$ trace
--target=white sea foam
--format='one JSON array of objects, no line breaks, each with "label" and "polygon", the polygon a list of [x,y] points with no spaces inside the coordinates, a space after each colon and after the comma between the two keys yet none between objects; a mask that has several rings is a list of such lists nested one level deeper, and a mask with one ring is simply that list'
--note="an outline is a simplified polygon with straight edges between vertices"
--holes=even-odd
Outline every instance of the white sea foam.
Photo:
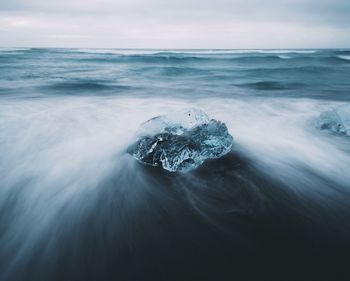
[{"label": "white sea foam", "polygon": [[[217,108],[217,118],[226,121],[237,143],[250,155],[255,159],[254,163],[261,163],[260,168],[265,170],[270,175],[288,183],[294,182],[292,185],[300,189],[301,194],[311,192],[311,188],[315,193],[320,186],[313,183],[308,171],[312,171],[316,175],[345,186],[350,182],[350,176],[346,171],[350,165],[350,156],[347,139],[338,138],[318,132],[315,128],[314,120],[318,118],[320,113],[328,108],[340,106],[342,103],[320,102],[305,99],[291,100],[271,100],[267,101],[254,99],[248,102],[236,101],[216,102],[212,102],[211,108]],[[326,192],[336,192],[329,188]]]},{"label": "white sea foam", "polygon": [[[0,207],[4,208],[8,201],[17,198],[11,205],[13,214],[0,239],[4,251],[12,254],[8,258],[8,270],[28,261],[28,257],[40,241],[49,241],[50,247],[45,251],[52,251],[60,245],[56,240],[69,226],[77,224],[88,208],[93,205],[102,188],[100,183],[113,176],[118,180],[115,186],[128,202],[128,208],[132,208],[142,201],[142,191],[134,189],[133,181],[143,181],[146,189],[147,181],[137,171],[135,161],[125,153],[126,148],[132,141],[139,124],[153,117],[186,107],[195,106],[204,109],[211,117],[225,122],[235,140],[234,149],[247,156],[258,169],[293,189],[301,197],[308,195],[317,198],[321,202],[326,202],[338,192],[327,184],[331,182],[347,187],[350,180],[348,169],[350,162],[349,142],[314,130],[312,121],[321,111],[340,105],[337,103],[321,102],[299,99],[262,99],[256,98],[236,100],[232,99],[218,99],[184,100],[153,98],[101,98],[97,97],[83,98],[67,98],[59,97],[39,100],[2,100],[0,107]],[[117,207],[115,212],[126,212]],[[53,235],[51,230],[54,226],[55,231]]]},{"label": "white sea foam", "polygon": [[0,113],[1,171],[2,194],[16,183],[29,179],[31,197],[47,188],[47,192],[55,192],[55,187],[62,192],[78,193],[83,189],[93,188],[94,184],[118,163],[118,153],[122,153],[131,141],[136,130],[142,122],[156,116],[186,107],[197,106],[203,109],[215,119],[224,121],[238,144],[250,155],[254,156],[257,162],[264,162],[272,173],[290,173],[293,166],[306,166],[320,174],[340,183],[350,182],[350,176],[346,171],[350,164],[350,153],[344,153],[344,147],[339,139],[331,138],[327,135],[317,133],[309,122],[321,112],[339,103],[325,103],[308,100],[273,100],[265,101],[257,98],[248,100],[217,99],[213,100],[187,101],[153,98],[146,99],[126,98],[112,98],[105,100],[98,98],[62,98],[38,101],[2,101]]}]

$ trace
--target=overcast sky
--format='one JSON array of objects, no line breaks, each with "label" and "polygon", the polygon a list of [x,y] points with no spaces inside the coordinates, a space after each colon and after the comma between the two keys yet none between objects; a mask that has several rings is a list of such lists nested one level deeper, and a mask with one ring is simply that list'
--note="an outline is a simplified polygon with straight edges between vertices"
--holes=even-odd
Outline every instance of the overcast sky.
[{"label": "overcast sky", "polygon": [[55,1],[43,0],[0,0],[0,46],[47,47],[158,48],[305,48],[350,47],[350,0],[203,0],[59,0]]}]

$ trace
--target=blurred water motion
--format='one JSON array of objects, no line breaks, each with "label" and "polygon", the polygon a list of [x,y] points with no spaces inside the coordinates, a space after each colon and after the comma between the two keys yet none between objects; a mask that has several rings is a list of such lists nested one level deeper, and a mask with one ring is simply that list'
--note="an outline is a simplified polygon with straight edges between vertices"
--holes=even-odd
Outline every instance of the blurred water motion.
[{"label": "blurred water motion", "polygon": [[[254,50],[199,51],[38,49],[0,49],[0,280],[268,280],[335,280],[347,271],[350,254],[350,139],[316,129],[316,121],[320,113],[349,103],[350,64],[348,50]],[[203,109],[210,116],[225,123],[234,138],[233,152],[223,158],[205,162],[203,166],[192,172],[175,174],[142,165],[126,153],[127,146],[134,141],[138,125],[152,117],[193,106]]]}]

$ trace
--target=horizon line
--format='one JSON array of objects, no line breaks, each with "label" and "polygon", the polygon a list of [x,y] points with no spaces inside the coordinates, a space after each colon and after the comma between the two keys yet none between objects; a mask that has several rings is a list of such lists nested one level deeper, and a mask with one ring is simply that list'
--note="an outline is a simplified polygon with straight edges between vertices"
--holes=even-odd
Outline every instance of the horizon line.
[{"label": "horizon line", "polygon": [[8,48],[18,48],[41,49],[104,49],[127,50],[220,50],[224,51],[235,50],[321,50],[350,49],[350,47],[312,47],[302,48],[298,47],[294,48],[293,47],[273,48],[173,48],[163,47],[165,48],[159,47],[155,48],[143,47],[62,47],[42,46],[0,46],[1,49]]}]

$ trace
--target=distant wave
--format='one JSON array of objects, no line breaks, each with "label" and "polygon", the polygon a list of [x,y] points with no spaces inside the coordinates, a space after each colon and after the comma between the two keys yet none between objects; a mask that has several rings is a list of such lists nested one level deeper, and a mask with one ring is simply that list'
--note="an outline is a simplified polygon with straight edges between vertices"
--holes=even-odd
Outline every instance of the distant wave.
[{"label": "distant wave", "polygon": [[149,73],[153,73],[158,75],[167,76],[173,76],[194,75],[210,75],[210,71],[209,69],[197,68],[193,67],[173,66],[151,66],[149,67],[145,67],[141,69],[137,70],[137,72]]},{"label": "distant wave", "polygon": [[350,55],[350,49],[346,49],[342,50],[335,50],[334,53],[338,55]]},{"label": "distant wave", "polygon": [[273,75],[281,73],[288,74],[293,74],[300,75],[304,73],[310,73],[314,74],[318,73],[319,74],[324,73],[330,70],[330,66],[318,66],[312,65],[298,66],[296,67],[292,65],[291,66],[271,67],[256,67],[249,69],[245,69],[241,71],[250,75],[265,75],[263,76],[269,75]]},{"label": "distant wave", "polygon": [[124,85],[118,85],[107,83],[95,81],[65,81],[61,82],[58,82],[43,86],[40,88],[56,91],[66,91],[70,92],[89,91],[115,90],[128,90],[132,87]]},{"label": "distant wave", "polygon": [[75,53],[98,55],[117,55],[121,56],[146,55],[176,55],[174,56],[183,55],[187,56],[208,55],[210,56],[223,55],[257,54],[273,54],[277,55],[296,54],[303,54],[307,55],[313,54],[317,54],[325,52],[331,52],[338,55],[350,55],[350,49],[331,49],[327,50],[309,49],[165,49],[115,49],[111,48],[107,49],[85,48],[73,48],[69,49],[53,48],[31,48],[9,47],[0,47],[0,52],[20,52],[24,51],[31,52],[42,52]]},{"label": "distant wave", "polygon": [[154,53],[154,55],[162,54],[166,54],[171,55],[171,54],[204,55],[230,55],[251,54],[312,54],[317,53],[317,50],[270,50],[250,49],[248,50],[170,50],[166,52],[162,52]]},{"label": "distant wave", "polygon": [[14,48],[10,47],[0,47],[0,53],[3,52],[10,52],[25,51],[30,50],[30,48],[18,48],[12,47]]},{"label": "distant wave", "polygon": [[343,60],[350,60],[350,55],[348,56],[344,56],[346,55],[342,56],[336,56],[339,58]]},{"label": "distant wave", "polygon": [[317,50],[286,50],[280,49],[282,50],[258,50],[255,52],[266,54],[288,54],[292,53],[301,54],[312,54],[317,52]]},{"label": "distant wave", "polygon": [[261,81],[257,82],[249,83],[238,84],[237,86],[244,88],[249,88],[259,90],[286,90],[291,89],[300,88],[304,86],[302,83],[293,83],[291,82],[285,83],[277,81]]},{"label": "distant wave", "polygon": [[[298,89],[294,91],[284,91],[279,94],[293,97],[298,95],[327,97],[330,93],[340,99],[350,99],[347,94],[348,84],[348,69],[344,69],[350,62],[350,49],[300,50],[296,49],[280,50],[202,50],[148,49],[144,50],[128,49],[87,49],[13,48],[0,48],[1,96],[11,93],[17,93],[22,96],[73,94],[78,95],[113,94],[120,95],[126,93],[136,95],[148,95],[158,90],[162,95],[177,96],[211,95],[222,96],[261,94],[268,95],[268,91],[260,91],[271,89],[272,95],[279,95],[278,91],[272,90]],[[305,87],[292,82],[302,82]],[[191,90],[192,84],[196,84],[195,90]],[[22,90],[25,86],[26,91]]]},{"label": "distant wave", "polygon": [[271,50],[255,49],[211,49],[170,49],[165,51],[157,49],[68,49],[72,52],[76,52],[96,54],[104,54],[127,55],[163,55],[165,54],[170,55],[177,54],[198,55],[207,54],[211,55],[222,54],[250,54],[254,53],[269,54],[286,54],[290,53],[303,54],[309,54],[316,53],[318,50],[303,50],[295,49],[297,50],[290,49],[286,50],[282,49]]},{"label": "distant wave", "polygon": [[281,59],[292,59],[292,57],[285,55],[279,55],[278,57]]},{"label": "distant wave", "polygon": [[234,61],[248,63],[252,63],[265,62],[278,61],[284,59],[277,55],[250,55],[251,56],[247,55],[243,56],[238,56],[229,58],[229,60]]},{"label": "distant wave", "polygon": [[266,50],[261,49],[239,50],[203,50],[195,49],[183,50],[135,49],[44,49],[32,48],[29,53],[46,52],[80,54],[73,60],[101,63],[115,63],[119,62],[136,63],[166,63],[189,62],[222,60],[231,61],[240,61],[246,63],[252,63],[268,61],[290,60],[302,62],[308,60],[329,62],[333,63],[341,62],[349,59],[350,50],[316,50],[284,49]]},{"label": "distant wave", "polygon": [[312,61],[317,62],[317,61],[321,62],[330,63],[336,63],[343,62],[343,60],[346,60],[350,58],[350,56],[339,56],[331,55],[332,54],[325,56],[298,56],[291,58],[295,61],[299,61],[301,62],[306,61]]},{"label": "distant wave", "polygon": [[157,54],[159,55],[142,55],[128,56],[124,56],[124,58],[131,59],[136,59],[146,61],[162,61],[160,62],[169,61],[192,61],[190,60],[199,61],[205,60],[209,59],[205,57],[194,56],[190,56],[172,55],[170,54],[166,55],[161,55]]},{"label": "distant wave", "polygon": [[69,51],[74,52],[82,53],[95,54],[103,54],[122,55],[148,55],[155,54],[160,51],[159,50],[155,50],[129,49],[72,49]]},{"label": "distant wave", "polygon": [[134,63],[132,62],[141,63],[139,62],[146,63],[153,63],[180,62],[201,61],[210,60],[210,58],[196,56],[166,55],[120,55],[112,57],[104,56],[87,57],[79,58],[80,61],[86,61],[99,63],[100,62],[108,63],[123,62]]}]

